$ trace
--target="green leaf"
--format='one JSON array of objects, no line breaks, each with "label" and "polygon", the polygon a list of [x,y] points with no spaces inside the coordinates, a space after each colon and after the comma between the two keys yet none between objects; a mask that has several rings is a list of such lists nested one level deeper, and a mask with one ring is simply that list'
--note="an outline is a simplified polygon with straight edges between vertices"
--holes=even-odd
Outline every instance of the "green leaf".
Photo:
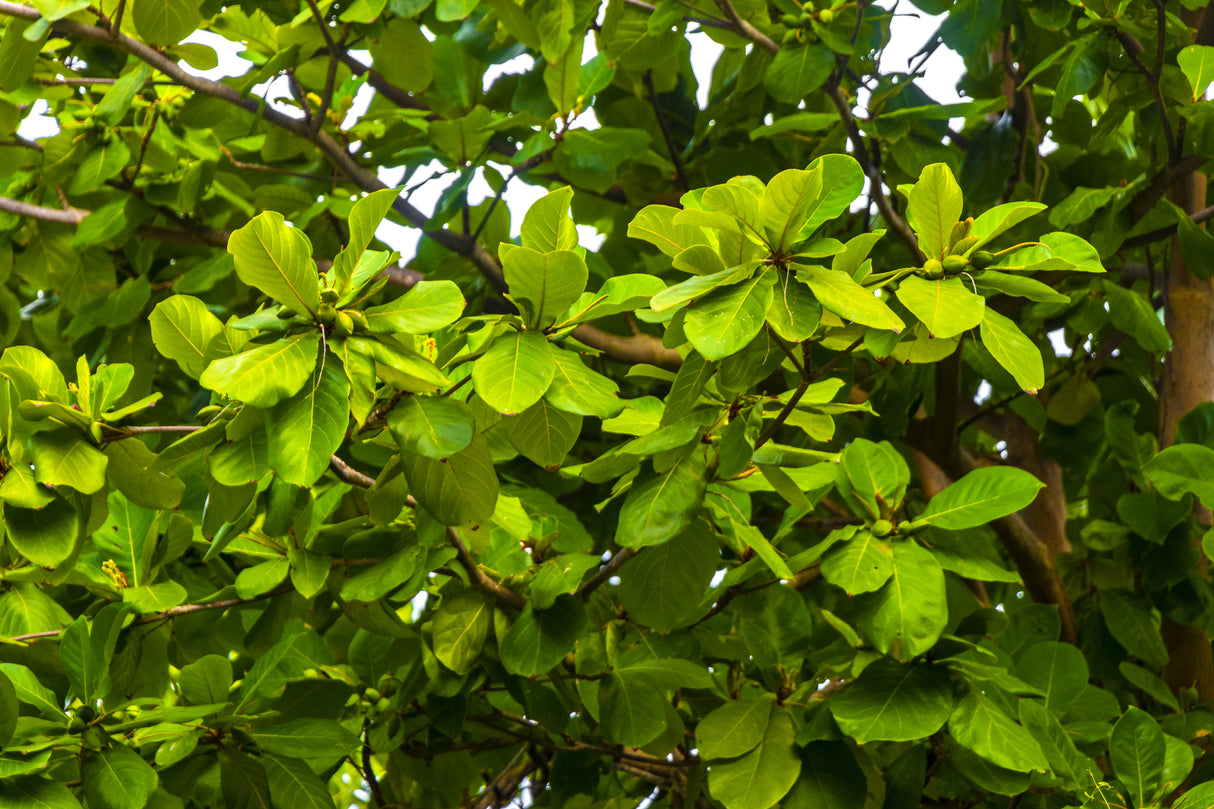
[{"label": "green leaf", "polygon": [[553,348],[552,353],[554,361],[554,371],[553,380],[545,395],[547,401],[556,407],[569,413],[606,419],[616,416],[623,410],[625,403],[619,397],[619,385],[609,378],[588,368],[579,356],[569,351]]},{"label": "green leaf", "polygon": [[458,674],[467,674],[475,665],[485,644],[489,632],[491,609],[484,599],[474,594],[464,594],[448,600],[444,599],[434,619],[433,630],[433,646],[435,655],[443,665]]},{"label": "green leaf", "polygon": [[1118,670],[1130,684],[1142,691],[1157,702],[1178,712],[1182,710],[1176,696],[1158,675],[1142,667],[1123,660],[1118,666]]},{"label": "green leaf", "polygon": [[974,328],[982,322],[985,312],[985,299],[968,289],[959,277],[932,280],[911,276],[903,280],[896,293],[898,298],[927,328],[931,336],[937,338],[949,338]]},{"label": "green leaf", "polygon": [[[642,129],[607,126],[602,126],[594,129],[580,128],[567,130],[556,155],[558,164],[562,163],[577,171],[600,172],[611,172],[626,160],[645,155],[651,139],[649,133]],[[573,61],[581,60],[581,50]]]},{"label": "green leaf", "polygon": [[620,594],[623,605],[632,620],[666,633],[682,625],[694,615],[716,569],[716,543],[709,524],[703,520],[696,520],[690,527],[667,542],[647,549],[625,567],[621,575]]},{"label": "green leaf", "polygon": [[232,665],[226,657],[213,654],[204,656],[182,668],[178,680],[178,685],[183,696],[190,704],[199,705],[222,703],[228,701],[233,678]]},{"label": "green leaf", "polygon": [[717,764],[710,769],[708,780],[711,794],[729,809],[767,809],[786,795],[796,782],[801,771],[801,760],[793,743],[795,734],[791,717],[784,709],[772,706],[770,722],[762,741],[756,748],[738,759]]},{"label": "green leaf", "polygon": [[1100,591],[1099,608],[1105,624],[1112,635],[1131,655],[1152,664],[1161,666],[1167,663],[1170,655],[1162,638],[1160,617],[1145,599],[1124,589],[1111,588]]},{"label": "green leaf", "polygon": [[401,463],[411,491],[421,505],[443,525],[479,524],[493,516],[498,494],[498,482],[489,448],[483,436],[478,434],[466,448],[441,461],[410,453],[402,453]]},{"label": "green leaf", "polygon": [[1203,45],[1191,45],[1180,50],[1177,56],[1177,61],[1182,71],[1193,89],[1192,100],[1195,104],[1203,99],[1210,84],[1214,79],[1214,47]]},{"label": "green leaf", "polygon": [[1118,780],[1128,788],[1134,806],[1141,807],[1147,806],[1161,781],[1166,749],[1164,734],[1155,719],[1140,709],[1130,706],[1114,726],[1109,741],[1109,756]]},{"label": "green leaf", "polygon": [[289,573],[289,564],[286,558],[280,556],[243,569],[237,576],[234,584],[238,597],[246,599],[251,599],[269,592],[280,585],[287,577]]},{"label": "green leaf", "polygon": [[947,671],[928,664],[903,664],[889,658],[881,658],[868,665],[856,679],[828,701],[831,713],[843,732],[860,744],[876,741],[910,741],[932,736],[948,719],[954,708],[953,688]]},{"label": "green leaf", "polygon": [[573,188],[566,186],[550,192],[531,205],[524,217],[520,235],[522,247],[545,253],[558,250],[572,250],[578,245],[578,236],[572,219],[568,213],[573,194]]},{"label": "green leaf", "polygon": [[1082,652],[1075,645],[1052,641],[1048,641],[1032,645],[1022,653],[1013,671],[1014,675],[1025,682],[1038,688],[1045,693],[1045,707],[1060,717],[1068,706],[1080,696],[1087,686],[1089,677],[1089,670]]},{"label": "green leaf", "polygon": [[674,258],[686,249],[695,245],[710,246],[707,236],[702,228],[692,225],[674,224],[674,218],[680,213],[680,209],[664,205],[648,205],[640,210],[628,225],[627,235],[632,238],[646,241],[658,248],[666,256]]},{"label": "green leaf", "polygon": [[510,333],[497,338],[483,356],[474,363],[472,378],[476,391],[493,409],[507,415],[517,414],[539,401],[552,383],[555,375],[555,360],[552,349],[546,337],[537,331]]},{"label": "green leaf", "polygon": [[151,579],[152,556],[156,546],[154,530],[159,515],[155,511],[131,502],[126,496],[119,492],[111,491],[106,500],[108,515],[102,528],[94,533],[93,540],[102,554],[111,558],[117,563],[127,577],[130,585],[137,586],[149,583]]},{"label": "green leaf", "polygon": [[758,698],[742,700],[731,700],[708,713],[700,721],[696,729],[696,742],[701,758],[708,760],[738,757],[753,750],[762,742],[770,724],[773,714],[773,701],[769,694]]},{"label": "green leaf", "polygon": [[397,334],[426,334],[444,328],[459,319],[466,304],[462,293],[457,285],[447,280],[422,281],[405,293],[387,304],[369,307],[363,311],[370,331],[376,333]]},{"label": "green leaf", "polygon": [[415,396],[402,399],[389,415],[389,427],[395,440],[403,451],[438,460],[444,459],[468,446],[474,437],[476,429],[475,419],[469,407],[460,401],[448,397]]},{"label": "green leaf", "polygon": [[33,470],[24,464],[17,464],[6,471],[0,481],[0,498],[6,505],[31,509],[41,509],[55,500],[55,495],[51,490],[37,483]]},{"label": "green leaf", "polygon": [[733,355],[750,343],[763,327],[768,309],[773,299],[774,274],[765,270],[757,273],[751,278],[736,285],[716,289],[697,301],[688,308],[684,324],[684,331],[694,347],[706,360],[715,361]]},{"label": "green leaf", "polygon": [[993,466],[975,469],[933,497],[916,522],[953,530],[959,530],[981,526],[1026,507],[1035,499],[1039,490],[1045,485],[1027,472],[1018,468]]},{"label": "green leaf", "polygon": [[179,478],[162,471],[153,471],[151,467],[157,463],[158,458],[145,444],[137,440],[112,441],[104,446],[103,451],[108,460],[107,477],[111,485],[137,505],[153,509],[170,509],[179,506],[186,485]]},{"label": "green leaf", "polygon": [[302,231],[286,225],[282,215],[273,211],[263,211],[231,235],[227,250],[234,256],[237,275],[243,282],[258,289],[297,313],[315,319],[320,303],[320,288],[317,268],[311,257],[311,245]]},{"label": "green leaf", "polygon": [[160,353],[176,362],[188,375],[197,378],[205,368],[206,347],[212,339],[224,329],[219,319],[209,312],[205,304],[199,299],[186,295],[174,295],[157,304],[149,318],[153,342]]},{"label": "green leaf", "polygon": [[609,673],[598,696],[602,720],[601,731],[607,739],[629,746],[643,746],[657,738],[666,728],[664,700],[662,691],[651,677],[640,674],[614,671]]},{"label": "green leaf", "polygon": [[983,212],[975,218],[969,234],[979,240],[971,248],[971,252],[979,249],[1001,234],[1047,208],[1043,203],[1019,201],[1002,204]]},{"label": "green leaf", "polygon": [[56,430],[36,434],[30,438],[30,451],[33,459],[35,476],[38,483],[48,486],[69,486],[83,494],[91,494],[105,487],[108,458],[77,433]]},{"label": "green leaf", "polygon": [[894,573],[881,591],[861,596],[859,625],[878,650],[902,660],[908,660],[932,647],[945,627],[948,617],[943,571],[932,555],[912,539],[893,543]]},{"label": "green leaf", "polygon": [[969,692],[957,705],[948,720],[948,728],[954,739],[962,746],[998,766],[1017,771],[1048,770],[1048,764],[1038,743],[1030,733],[1005,713],[991,700],[976,692]]},{"label": "green leaf", "polygon": [[541,252],[522,247],[516,247],[505,254],[502,261],[504,274],[510,290],[510,297],[519,304],[525,315],[529,328],[543,330],[557,322],[585,290],[588,277],[588,272],[585,260],[573,250],[559,250]]},{"label": "green leaf", "polygon": [[122,140],[102,141],[87,154],[72,177],[67,192],[74,195],[88,193],[103,187],[106,182],[119,174],[129,161],[131,156],[128,148]]},{"label": "green leaf", "polygon": [[985,311],[980,333],[982,343],[998,363],[1010,373],[1021,388],[1031,394],[1035,394],[1044,384],[1044,365],[1039,350],[1012,321],[988,307]]},{"label": "green leaf", "polygon": [[62,721],[64,717],[62,702],[51,689],[42,684],[34,673],[27,666],[13,663],[0,663],[0,673],[4,674],[14,687],[15,699],[37,708],[44,717],[53,721]]},{"label": "green leaf", "polygon": [[864,288],[845,272],[816,267],[798,271],[797,278],[807,283],[823,308],[845,319],[874,328],[901,331],[906,325],[884,302],[873,295],[872,291]]},{"label": "green leaf", "polygon": [[1105,280],[1103,286],[1108,301],[1110,322],[1119,330],[1131,336],[1148,352],[1164,352],[1170,350],[1172,346],[1171,337],[1159,316],[1150,302],[1142,295],[1132,290],[1125,289],[1114,282]]},{"label": "green leaf", "polygon": [[528,605],[510,627],[500,642],[499,649],[502,665],[510,672],[523,677],[545,673],[558,664],[573,648],[574,644],[582,634],[587,623],[585,610],[581,598],[573,595],[559,595],[551,608],[540,610]]},{"label": "green leaf", "polygon": [[19,706],[16,688],[10,679],[0,670],[0,747],[7,747],[15,731],[19,716]]},{"label": "green leaf", "polygon": [[841,742],[815,741],[804,746],[801,757],[802,765],[800,776],[796,784],[781,805],[787,809],[853,809],[864,804],[867,793],[865,776],[846,744]]},{"label": "green leaf", "polygon": [[33,33],[36,29],[31,30],[33,23],[23,19],[11,18],[0,40],[0,89],[9,92],[17,90],[30,78],[49,29],[44,30],[37,36],[31,39],[26,38],[26,33]]},{"label": "green leaf", "polygon": [[996,292],[1015,297],[1023,297],[1036,302],[1070,304],[1070,298],[1066,295],[1057,292],[1050,286],[1034,279],[1019,275],[988,270],[977,275],[976,284],[979,292]]},{"label": "green leaf", "polygon": [[271,800],[276,809],[332,809],[334,801],[323,780],[306,763],[295,758],[282,757],[264,753],[260,758],[266,774]]},{"label": "green leaf", "polygon": [[785,47],[780,49],[775,58],[767,68],[764,75],[764,87],[772,97],[781,102],[796,105],[820,87],[830,74],[835,65],[835,56],[824,44],[816,43],[799,47]]},{"label": "green leaf", "polygon": [[705,464],[700,454],[696,453],[677,462],[661,473],[644,471],[634,482],[620,511],[615,538],[616,542],[623,547],[642,547],[667,542],[688,528],[699,512],[706,488],[706,475]]},{"label": "green leaf", "polygon": [[4,809],[80,809],[81,805],[68,787],[61,782],[48,780],[43,778],[32,778],[5,782],[4,795],[0,795],[0,806]]},{"label": "green leaf", "polygon": [[311,486],[326,472],[331,458],[344,441],[349,421],[349,381],[337,362],[331,359],[301,393],[293,398],[280,402],[268,415],[268,449],[270,465],[284,482],[300,486]]},{"label": "green leaf", "polygon": [[1173,500],[1181,500],[1186,493],[1193,492],[1206,507],[1214,506],[1214,483],[1208,480],[1207,473],[1214,461],[1214,449],[1198,444],[1178,444],[1166,448],[1150,459],[1143,468],[1146,478],[1163,496]]},{"label": "green leaf", "polygon": [[156,789],[159,781],[157,774],[137,753],[122,744],[117,744],[94,755],[85,757],[82,772],[84,793],[91,808],[100,809],[141,809]]},{"label": "green leaf", "polygon": [[249,733],[262,751],[279,755],[300,758],[314,758],[318,757],[335,758],[347,754],[358,746],[358,738],[339,723],[331,720],[311,718],[300,718],[272,726],[254,727]]},{"label": "green leaf", "polygon": [[558,469],[581,435],[582,416],[571,414],[557,408],[541,399],[522,413],[505,421],[506,433],[511,443],[523,456],[550,471]]},{"label": "green leaf", "polygon": [[316,365],[319,334],[312,332],[286,338],[212,362],[199,378],[201,384],[231,399],[239,400],[255,407],[268,408],[298,393],[312,374]]},{"label": "green leaf", "polygon": [[943,163],[934,163],[924,168],[919,179],[910,192],[906,214],[907,220],[918,236],[919,247],[928,258],[943,259],[947,254],[952,227],[959,221],[962,210],[962,192],[949,167]]},{"label": "green leaf", "polygon": [[822,308],[807,286],[790,272],[783,272],[778,274],[772,301],[766,314],[767,322],[781,339],[796,343],[810,338],[818,328],[821,318]]},{"label": "green leaf", "polygon": [[873,591],[881,587],[893,574],[893,551],[889,543],[875,537],[870,531],[861,530],[849,540],[831,548],[822,558],[821,571],[824,578],[842,589],[850,595]]},{"label": "green leaf", "polygon": [[4,505],[3,513],[8,542],[12,548],[32,563],[47,568],[54,568],[71,556],[76,546],[79,530],[76,509],[67,501],[61,498],[55,498],[45,507],[38,509],[19,508],[9,504]]},{"label": "green leaf", "polygon": [[131,12],[136,30],[142,38],[155,45],[172,45],[179,42],[193,32],[201,20],[197,3],[192,0],[133,0]]},{"label": "green leaf", "polygon": [[270,800],[267,776],[260,761],[235,748],[221,747],[219,751],[220,785],[225,809],[269,809]]},{"label": "green leaf", "polygon": [[389,188],[375,191],[358,199],[351,208],[347,220],[350,235],[345,246],[334,258],[332,273],[336,280],[333,285],[343,297],[357,293],[361,285],[354,280],[354,272],[374,236],[375,232],[399,195],[399,190]]}]

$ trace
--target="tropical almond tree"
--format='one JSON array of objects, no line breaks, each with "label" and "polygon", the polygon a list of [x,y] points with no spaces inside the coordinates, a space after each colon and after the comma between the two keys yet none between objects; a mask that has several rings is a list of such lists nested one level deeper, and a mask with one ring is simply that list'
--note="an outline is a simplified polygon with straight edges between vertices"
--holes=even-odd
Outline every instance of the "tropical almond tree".
[{"label": "tropical almond tree", "polygon": [[[1211,510],[1214,505],[1214,250],[1203,168],[1214,153],[1214,18],[1199,0],[973,0],[900,3],[728,0],[273,0],[225,5],[215,0],[0,1],[0,809],[496,807],[799,809],[1205,809],[1214,805]],[[939,28],[904,73],[882,64],[900,14],[938,14]],[[938,103],[923,87],[921,66],[943,47],[964,59],[958,103]],[[422,240],[403,255],[381,239],[384,222],[415,229]]]}]

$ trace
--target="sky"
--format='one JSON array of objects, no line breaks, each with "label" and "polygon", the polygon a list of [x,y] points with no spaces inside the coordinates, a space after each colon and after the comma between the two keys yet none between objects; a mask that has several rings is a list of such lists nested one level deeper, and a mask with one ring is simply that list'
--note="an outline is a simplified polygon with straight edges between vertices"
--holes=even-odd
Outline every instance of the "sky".
[{"label": "sky", "polygon": [[[882,71],[906,71],[908,61],[936,31],[942,19],[921,12],[905,0],[878,0],[877,6],[895,11],[891,41],[881,58]],[[923,65],[924,74],[918,85],[939,103],[959,101],[954,85],[964,69],[960,57],[942,45]],[[183,63],[183,68],[198,75],[213,79],[242,74],[252,65],[238,56],[241,47],[216,35],[205,32],[197,32],[186,41],[210,45],[219,55],[219,66],[209,71],[198,71]],[[442,164],[435,162],[410,177],[409,186],[417,186],[408,200],[423,211],[432,212],[442,192],[455,179],[453,174],[444,177]],[[692,67],[700,87],[700,106],[705,105],[712,69],[723,49],[703,33],[689,33]],[[503,198],[512,213],[513,235],[518,234],[523,212],[548,189],[528,184],[520,177],[513,180]],[[415,252],[420,235],[419,230],[384,221],[376,235],[408,260]],[[17,131],[21,136],[32,139],[54,134],[58,129],[57,121],[45,114],[47,107],[41,100]],[[522,56],[501,65],[493,66],[484,78],[486,88],[502,74],[528,71],[533,63],[530,57]],[[283,78],[253,88],[253,94],[272,100],[288,96]],[[357,119],[370,103],[372,89],[364,85],[348,115],[347,123]],[[493,194],[487,182],[478,177],[469,188],[470,203],[477,204]],[[578,226],[583,246],[594,250],[603,238],[589,226]],[[398,184],[404,172],[402,168],[382,170],[379,178],[389,186]],[[591,112],[578,117],[574,126],[592,128],[598,125]],[[597,51],[592,35],[586,40],[583,61],[590,59]],[[371,61],[368,53],[355,51],[355,56],[368,65]],[[277,104],[286,114],[297,115],[299,111],[287,105]],[[508,166],[493,164],[504,175],[510,171]]]}]

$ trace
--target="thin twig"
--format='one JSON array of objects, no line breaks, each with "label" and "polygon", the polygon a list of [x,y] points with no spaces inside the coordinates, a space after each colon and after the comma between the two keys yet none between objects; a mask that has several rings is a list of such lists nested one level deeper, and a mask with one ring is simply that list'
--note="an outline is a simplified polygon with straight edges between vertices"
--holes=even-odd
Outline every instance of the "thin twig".
[{"label": "thin twig", "polygon": [[757,29],[747,21],[742,19],[732,4],[729,0],[714,0],[717,6],[731,23],[734,31],[741,36],[753,42],[773,54],[778,53],[780,49],[779,45]]},{"label": "thin twig", "polygon": [[484,573],[471,555],[455,527],[448,526],[447,531],[448,539],[457,551],[457,560],[464,569],[473,584],[486,593],[494,597],[505,604],[520,610],[524,609],[527,602],[523,597],[502,585]]},{"label": "thin twig", "polygon": [[676,148],[665,116],[663,112],[656,93],[652,78],[652,69],[642,73],[642,79],[647,92],[649,102],[653,110],[676,173],[676,186],[683,192],[688,192],[690,188],[680,153]]},{"label": "thin twig", "polygon": [[638,553],[637,548],[627,547],[616,552],[602,567],[599,571],[578,590],[576,594],[586,600],[600,586],[616,574],[620,567]]},{"label": "thin twig", "polygon": [[335,454],[330,459],[329,468],[342,481],[361,488],[368,489],[375,485],[375,480],[350,466]]}]

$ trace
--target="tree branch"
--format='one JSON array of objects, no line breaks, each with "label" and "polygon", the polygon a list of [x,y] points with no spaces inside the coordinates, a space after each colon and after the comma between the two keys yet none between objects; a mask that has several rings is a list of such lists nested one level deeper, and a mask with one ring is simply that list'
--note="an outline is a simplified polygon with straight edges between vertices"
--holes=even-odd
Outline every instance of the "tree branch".
[{"label": "tree branch", "polygon": [[585,600],[599,587],[617,573],[620,567],[629,560],[637,555],[638,549],[631,547],[627,547],[619,550],[606,562],[594,576],[579,588],[576,594]]},{"label": "tree branch", "polygon": [[690,188],[680,153],[676,148],[667,122],[656,94],[652,78],[652,69],[644,73],[642,77],[650,104],[654,112],[667,149],[676,172],[676,185],[683,192],[688,192]]},{"label": "tree branch", "polygon": [[747,21],[742,19],[732,4],[729,0],[715,0],[716,5],[730,22],[733,29],[737,34],[755,43],[772,54],[778,53],[780,49],[779,45],[757,29]]},{"label": "tree branch", "polygon": [[484,592],[492,596],[503,603],[520,610],[524,609],[527,602],[523,597],[502,585],[490,577],[483,571],[472,557],[455,528],[448,526],[447,531],[448,539],[457,551],[457,560],[464,569],[473,584]]}]

